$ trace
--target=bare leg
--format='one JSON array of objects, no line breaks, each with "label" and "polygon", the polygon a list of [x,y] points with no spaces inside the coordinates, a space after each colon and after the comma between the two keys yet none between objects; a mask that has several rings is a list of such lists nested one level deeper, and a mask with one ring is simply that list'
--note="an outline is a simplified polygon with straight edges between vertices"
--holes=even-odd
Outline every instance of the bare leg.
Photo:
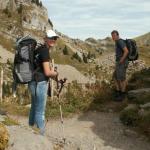
[{"label": "bare leg", "polygon": [[116,87],[115,96],[115,97],[117,101],[120,96],[121,90],[120,81],[114,80],[115,82],[115,89]]},{"label": "bare leg", "polygon": [[121,90],[120,83],[119,81],[115,80],[115,83],[116,91],[120,91]]},{"label": "bare leg", "polygon": [[122,92],[126,92],[127,82],[125,79],[124,81],[120,81],[120,87]]}]

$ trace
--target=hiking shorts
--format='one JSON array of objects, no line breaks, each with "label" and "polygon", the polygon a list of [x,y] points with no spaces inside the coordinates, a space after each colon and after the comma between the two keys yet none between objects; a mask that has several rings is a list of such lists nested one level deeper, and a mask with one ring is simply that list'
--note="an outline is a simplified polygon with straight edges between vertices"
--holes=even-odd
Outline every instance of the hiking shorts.
[{"label": "hiking shorts", "polygon": [[128,63],[129,65],[128,61],[124,61],[126,62],[122,64],[119,63],[119,61],[116,61],[115,72],[114,70],[113,79],[114,79],[118,81],[122,81],[126,80],[126,71],[128,67]]}]

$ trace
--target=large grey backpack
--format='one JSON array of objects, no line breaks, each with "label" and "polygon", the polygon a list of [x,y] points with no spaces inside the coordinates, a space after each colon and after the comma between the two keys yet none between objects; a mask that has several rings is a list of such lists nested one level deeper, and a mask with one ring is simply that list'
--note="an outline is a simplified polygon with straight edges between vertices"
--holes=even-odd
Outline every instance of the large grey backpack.
[{"label": "large grey backpack", "polygon": [[24,37],[18,40],[16,44],[16,49],[14,63],[13,76],[16,83],[18,83],[25,84],[30,82],[31,80],[32,82],[34,70],[34,51],[37,43],[36,40],[28,36],[27,36],[25,37]]}]

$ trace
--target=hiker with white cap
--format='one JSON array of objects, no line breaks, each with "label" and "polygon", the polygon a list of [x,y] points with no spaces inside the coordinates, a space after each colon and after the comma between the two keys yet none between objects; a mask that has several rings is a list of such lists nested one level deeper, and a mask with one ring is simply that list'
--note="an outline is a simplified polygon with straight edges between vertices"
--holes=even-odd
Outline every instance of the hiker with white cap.
[{"label": "hiker with white cap", "polygon": [[31,92],[31,107],[29,117],[29,125],[32,126],[36,125],[40,130],[40,132],[43,136],[44,132],[45,120],[45,110],[47,97],[48,81],[49,78],[54,78],[58,75],[56,71],[50,67],[49,61],[50,61],[49,51],[55,44],[58,38],[59,38],[57,34],[52,30],[48,30],[47,32],[46,30],[46,35],[44,38],[44,44],[40,45],[35,51],[34,56],[35,57],[34,68],[35,69],[34,78],[29,84],[29,88]]}]

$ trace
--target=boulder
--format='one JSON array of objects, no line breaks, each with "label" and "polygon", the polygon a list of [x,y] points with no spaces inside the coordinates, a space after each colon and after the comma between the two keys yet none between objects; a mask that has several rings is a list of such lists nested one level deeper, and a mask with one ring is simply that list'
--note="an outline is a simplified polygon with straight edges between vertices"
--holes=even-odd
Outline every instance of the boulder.
[{"label": "boulder", "polygon": [[143,109],[150,109],[150,102],[143,105],[141,105],[139,106]]},{"label": "boulder", "polygon": [[50,139],[46,136],[39,135],[38,132],[35,131],[28,127],[23,125],[24,126],[8,126],[7,128],[9,132],[10,136],[9,143],[9,150],[53,150],[53,145]]},{"label": "boulder", "polygon": [[137,110],[138,109],[137,105],[133,104],[129,104],[128,106],[124,108],[124,111],[133,110]]},{"label": "boulder", "polygon": [[150,88],[142,88],[144,89],[140,89],[129,91],[128,94],[128,98],[129,100],[134,102],[138,104],[144,104],[148,102],[150,102]]},{"label": "boulder", "polygon": [[5,117],[1,115],[0,116],[0,122],[3,122],[5,119]]},{"label": "boulder", "polygon": [[134,131],[129,129],[125,129],[123,133],[124,133],[125,136],[136,138],[139,136],[137,132]]},{"label": "boulder", "polygon": [[150,110],[140,109],[138,115],[139,113],[139,115],[142,119],[146,117],[144,116],[149,116],[150,114]]},{"label": "boulder", "polygon": [[144,78],[142,79],[145,83],[146,82],[150,83],[150,78]]},{"label": "boulder", "polygon": [[29,104],[24,107],[28,108],[31,108],[31,104]]},{"label": "boulder", "polygon": [[121,112],[120,116],[120,119],[124,125],[131,126],[137,126],[138,122],[140,118],[139,117],[138,110],[138,106],[134,104],[130,104]]}]

